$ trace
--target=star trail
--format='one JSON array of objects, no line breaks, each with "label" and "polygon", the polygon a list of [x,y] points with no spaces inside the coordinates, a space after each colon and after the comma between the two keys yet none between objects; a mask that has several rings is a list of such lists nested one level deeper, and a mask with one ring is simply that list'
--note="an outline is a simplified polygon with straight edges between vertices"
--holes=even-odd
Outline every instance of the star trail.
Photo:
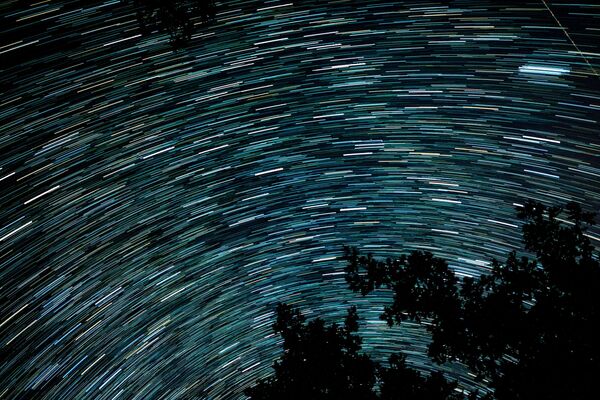
[{"label": "star trail", "polygon": [[[436,368],[426,357],[427,333],[416,325],[390,329],[378,317],[391,294],[381,290],[362,299],[351,292],[344,281],[342,245],[353,245],[382,257],[422,248],[444,258],[461,277],[483,274],[493,257],[503,260],[509,250],[520,249],[520,224],[514,217],[514,206],[529,198],[556,205],[575,200],[591,210],[600,211],[600,3],[561,1],[342,1],[220,1],[215,22],[197,29],[186,49],[172,50],[167,34],[141,35],[132,5],[115,1],[11,1],[0,4],[0,388],[0,399],[243,399],[242,390],[269,373],[282,341],[270,331],[277,301],[298,305],[306,315],[340,319],[349,305],[358,305],[365,350],[381,360],[402,348],[411,364],[427,371]],[[469,374],[455,365],[444,368],[465,387],[476,385]],[[600,229],[588,232],[594,245],[600,245]]]}]

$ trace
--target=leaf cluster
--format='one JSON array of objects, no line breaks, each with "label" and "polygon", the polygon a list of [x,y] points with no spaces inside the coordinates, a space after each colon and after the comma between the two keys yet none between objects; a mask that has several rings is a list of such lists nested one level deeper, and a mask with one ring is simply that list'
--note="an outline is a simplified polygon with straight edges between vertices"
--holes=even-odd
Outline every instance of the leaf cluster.
[{"label": "leaf cluster", "polygon": [[205,24],[215,19],[216,8],[214,0],[123,0],[133,2],[140,29],[143,35],[147,35],[154,31],[169,33],[171,44],[175,47],[181,47],[186,45],[189,41],[194,31],[194,26],[198,24]]},{"label": "leaf cluster", "polygon": [[259,383],[245,392],[254,400],[279,399],[343,399],[367,400],[374,399],[372,389],[375,383],[375,365],[368,356],[360,353],[361,339],[355,333],[358,328],[358,319],[355,307],[349,310],[343,326],[335,324],[328,326],[319,318],[306,322],[300,311],[285,304],[279,304],[277,308],[277,320],[273,327],[274,331],[280,334],[284,341],[284,353],[274,365],[275,375]]},{"label": "leaf cluster", "polygon": [[[552,399],[590,399],[596,392],[595,374],[600,368],[600,347],[595,334],[600,323],[600,265],[586,231],[594,222],[594,214],[583,211],[579,205],[571,202],[563,207],[547,207],[537,202],[529,201],[517,209],[517,216],[522,222],[524,249],[536,257],[518,256],[515,251],[509,253],[504,263],[493,259],[489,273],[476,277],[457,278],[447,262],[429,252],[418,251],[381,261],[370,254],[362,256],[356,248],[345,247],[346,279],[350,288],[364,296],[382,287],[393,291],[393,300],[379,317],[392,327],[405,321],[427,322],[426,328],[432,335],[427,354],[436,362],[458,361],[469,367],[476,377],[490,383],[494,398],[499,400]],[[275,375],[260,382],[245,392],[252,400],[291,399],[439,400],[478,399],[480,394],[472,393],[467,397],[457,389],[457,382],[449,381],[438,371],[425,376],[408,366],[402,353],[391,355],[388,366],[380,366],[361,352],[361,338],[357,335],[358,319],[355,308],[350,309],[343,326],[327,325],[320,318],[307,322],[301,312],[286,305],[278,305],[274,331],[283,337],[284,353],[274,366]],[[482,398],[490,400],[493,395],[489,394]]]},{"label": "leaf cluster", "polygon": [[308,322],[299,310],[285,304],[279,304],[277,308],[277,320],[272,328],[283,337],[283,355],[274,365],[275,376],[260,381],[244,393],[254,400],[266,400],[283,399],[298,400],[302,399],[333,400],[343,399],[354,400],[391,400],[401,398],[407,400],[458,400],[464,397],[455,390],[458,384],[446,380],[441,373],[433,373],[429,376],[425,376],[406,365],[406,357],[400,353],[391,356],[388,367],[381,366],[361,352],[361,339],[356,333],[358,329],[358,317],[355,307],[349,308],[343,327],[336,324],[326,325],[322,319],[318,318]]},{"label": "leaf cluster", "polygon": [[465,364],[479,377],[491,380],[496,399],[584,399],[595,389],[594,374],[599,368],[600,347],[594,335],[600,320],[598,310],[600,299],[600,268],[585,230],[594,222],[594,214],[582,211],[579,205],[570,203],[563,207],[548,207],[530,200],[517,210],[517,217],[523,221],[523,239],[526,250],[536,255],[536,260],[517,256],[516,252],[511,252],[504,263],[493,260],[490,273],[477,278],[457,279],[445,261],[427,252],[415,251],[398,259],[376,260],[371,255],[361,256],[355,248],[345,248],[347,281],[351,289],[365,295],[382,286],[394,291],[394,299],[381,316],[390,326],[408,319],[419,322],[426,318],[433,339],[427,352],[436,362],[459,361]]}]

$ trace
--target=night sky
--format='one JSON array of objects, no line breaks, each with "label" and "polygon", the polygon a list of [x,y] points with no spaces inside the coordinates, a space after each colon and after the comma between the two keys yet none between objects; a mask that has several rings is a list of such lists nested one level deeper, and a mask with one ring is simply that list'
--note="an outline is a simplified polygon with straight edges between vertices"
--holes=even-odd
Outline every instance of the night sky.
[{"label": "night sky", "polygon": [[[352,303],[358,305],[366,351],[379,360],[402,348],[418,368],[434,368],[424,354],[428,334],[416,326],[390,329],[377,318],[390,296],[383,290],[364,298],[349,292],[343,276],[342,244],[355,245],[378,256],[391,256],[419,248],[445,258],[460,276],[482,274],[494,256],[503,260],[509,250],[521,248],[520,227],[513,208],[529,197],[555,206],[573,200],[600,211],[600,2],[565,1],[221,1],[214,24],[198,28],[186,50],[173,51],[165,33],[142,37],[131,5],[112,2],[4,1],[0,7],[0,358],[0,399],[242,399],[242,390],[269,373],[282,341],[270,331],[276,302],[293,303],[309,316],[338,320]],[[445,368],[468,389],[471,378],[457,367]],[[600,245],[600,229],[590,230],[593,245]]]}]

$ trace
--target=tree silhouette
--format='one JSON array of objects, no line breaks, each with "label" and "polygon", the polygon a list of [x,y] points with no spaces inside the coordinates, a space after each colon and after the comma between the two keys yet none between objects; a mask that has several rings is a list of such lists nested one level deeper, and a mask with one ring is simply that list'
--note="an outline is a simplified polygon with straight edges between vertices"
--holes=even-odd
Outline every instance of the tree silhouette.
[{"label": "tree silhouette", "polygon": [[416,321],[429,320],[427,327],[433,337],[427,353],[438,363],[455,360],[465,363],[479,378],[490,378],[496,399],[585,399],[595,392],[594,374],[599,370],[600,347],[594,334],[600,322],[598,307],[600,296],[600,266],[585,231],[593,223],[594,214],[585,212],[574,202],[562,207],[548,207],[530,200],[516,211],[518,218],[524,221],[523,234],[525,248],[537,258],[517,257],[516,251],[509,254],[505,263],[493,260],[491,273],[477,278],[464,278],[460,283],[445,261],[427,252],[416,251],[398,259],[376,260],[371,255],[361,256],[355,248],[345,248],[347,280],[351,289],[364,295],[382,286],[392,289],[394,293],[393,303],[385,309],[381,316],[390,326],[408,319]]},{"label": "tree silhouette", "polygon": [[[596,394],[595,375],[600,369],[600,347],[595,336],[600,322],[598,307],[600,300],[600,264],[586,231],[594,222],[595,214],[583,211],[579,205],[570,203],[563,207],[547,207],[537,202],[529,201],[517,208],[517,217],[523,221],[523,244],[526,251],[536,256],[532,259],[510,251],[504,264],[493,259],[490,273],[459,280],[445,261],[428,252],[418,251],[394,259],[378,260],[371,255],[361,256],[356,248],[345,247],[346,279],[351,289],[365,295],[383,286],[394,291],[393,301],[379,317],[392,326],[407,320],[426,323],[426,328],[432,335],[427,354],[436,362],[458,361],[470,368],[478,379],[488,379],[494,392],[484,399],[513,400],[589,399]],[[393,399],[444,400],[481,398],[478,393],[464,394],[457,389],[457,383],[447,381],[439,371],[425,376],[406,365],[405,357],[400,353],[391,356],[387,367],[382,367],[360,352],[362,340],[356,334],[358,327],[356,309],[351,307],[343,327],[334,324],[328,327],[319,318],[307,323],[301,313],[286,305],[279,305],[274,330],[284,338],[284,355],[274,364],[275,375],[260,382],[245,392],[252,400],[283,399]]]},{"label": "tree silhouette", "polygon": [[173,47],[181,47],[188,43],[194,31],[194,25],[199,24],[205,24],[215,19],[215,0],[133,0],[134,5],[141,32],[145,35],[149,34],[154,31],[167,32],[170,36],[170,41]]},{"label": "tree silhouette", "polygon": [[[390,368],[380,367],[366,355],[361,353],[361,338],[355,334],[358,329],[358,317],[355,307],[350,308],[343,326],[335,324],[328,326],[320,318],[307,322],[301,312],[285,304],[278,304],[277,309],[277,320],[273,327],[274,331],[282,336],[283,340],[284,353],[274,365],[275,375],[259,382],[244,393],[254,400],[271,400],[275,399],[304,400],[308,399],[323,400],[343,399],[354,400],[398,399],[400,395],[407,400],[450,400],[463,398],[454,391],[456,383],[447,381],[441,373],[435,373],[428,377],[424,377],[418,372],[406,366],[404,356],[400,354],[390,357]],[[381,383],[381,397],[374,390],[375,382]]]},{"label": "tree silhouette", "polygon": [[[381,388],[379,398],[383,400],[396,400],[400,399],[415,400],[456,400],[465,399],[465,395],[456,391],[457,382],[448,382],[441,372],[433,372],[429,377],[423,377],[418,371],[407,366],[405,362],[406,356],[401,353],[397,353],[392,355],[389,359],[389,367],[378,367],[378,376]],[[474,393],[473,400],[477,394]]]},{"label": "tree silhouette", "polygon": [[353,334],[358,329],[356,309],[352,308],[349,312],[343,327],[336,325],[326,326],[321,318],[305,323],[305,318],[299,311],[281,303],[277,308],[277,320],[273,328],[284,339],[284,355],[274,364],[275,376],[260,382],[245,393],[253,399],[259,400],[274,399],[325,399],[340,398],[357,399],[373,399],[372,393],[375,365],[367,356],[360,354],[360,338]]}]

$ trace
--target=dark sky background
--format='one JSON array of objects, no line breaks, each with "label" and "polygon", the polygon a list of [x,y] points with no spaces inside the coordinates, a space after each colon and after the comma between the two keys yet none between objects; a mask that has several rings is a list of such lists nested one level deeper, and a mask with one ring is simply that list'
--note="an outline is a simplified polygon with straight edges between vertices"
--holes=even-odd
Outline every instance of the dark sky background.
[{"label": "dark sky background", "polygon": [[[384,257],[419,248],[445,258],[461,276],[484,273],[491,259],[520,247],[520,227],[514,216],[514,206],[529,198],[556,205],[573,200],[600,211],[600,3],[559,1],[221,1],[215,24],[197,30],[187,50],[172,52],[166,34],[141,37],[132,7],[113,2],[4,1],[0,7],[0,357],[0,399],[33,398],[56,399],[242,399],[241,390],[268,373],[281,344],[271,331],[276,302],[292,302],[310,316],[341,317],[349,304],[358,304],[366,350],[380,360],[400,348],[410,355],[411,364],[427,370],[432,367],[424,355],[428,335],[415,326],[390,330],[377,318],[389,296],[383,291],[362,299],[345,288],[341,246],[346,243]],[[451,365],[446,368],[468,388],[470,377]],[[590,231],[593,244],[600,245],[600,231]]]}]

